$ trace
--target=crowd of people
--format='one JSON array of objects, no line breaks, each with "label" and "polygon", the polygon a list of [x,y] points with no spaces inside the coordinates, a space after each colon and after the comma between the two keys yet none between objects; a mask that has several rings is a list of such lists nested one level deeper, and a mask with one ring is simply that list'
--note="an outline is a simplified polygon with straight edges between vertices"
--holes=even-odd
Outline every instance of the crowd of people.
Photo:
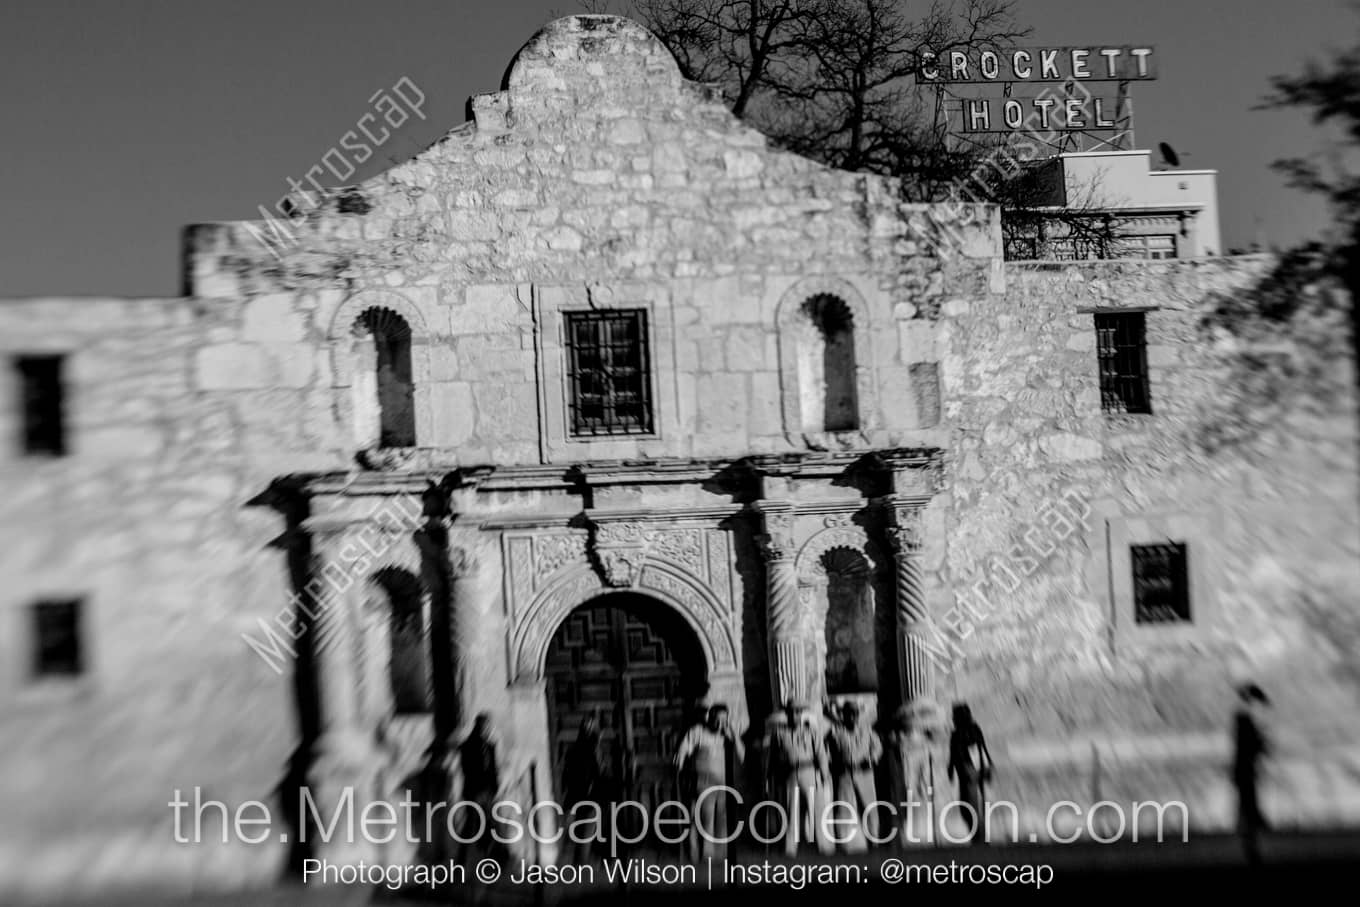
[{"label": "crowd of people", "polygon": [[[852,699],[839,705],[824,703],[820,716],[803,702],[790,701],[766,722],[762,733],[745,737],[734,728],[727,705],[714,702],[680,737],[674,751],[675,783],[691,826],[684,854],[693,861],[726,858],[731,846],[779,847],[788,858],[804,853],[861,853],[876,845],[907,846],[938,842],[944,807],[967,823],[968,841],[985,844],[987,791],[995,769],[984,733],[966,703],[955,703],[948,724],[930,708],[903,707],[875,728]],[[1257,685],[1239,688],[1239,708],[1235,715],[1233,780],[1239,794],[1239,826],[1249,860],[1259,862],[1258,836],[1268,828],[1257,794],[1259,766],[1269,749],[1259,717],[1268,700]],[[619,791],[609,784],[598,721],[585,717],[561,765],[561,804],[567,815],[585,804],[595,804],[603,814]],[[500,754],[488,714],[479,715],[468,737],[447,753],[461,765],[462,800],[477,803],[489,816],[493,800],[504,793]],[[598,855],[594,842],[570,840],[562,857],[577,865]],[[430,855],[467,860],[474,850],[502,857],[485,843],[456,846],[458,853]],[[757,817],[756,804],[778,805]],[[435,799],[446,791],[427,790]],[[760,797],[740,796],[758,789]],[[436,782],[448,777],[438,770]]]},{"label": "crowd of people", "polygon": [[[751,810],[747,813],[749,836],[765,845],[775,841],[788,857],[808,848],[824,855],[837,850],[858,854],[877,844],[916,844],[934,841],[940,806],[948,799],[939,787],[956,781],[961,811],[969,817],[974,840],[981,841],[984,789],[993,767],[983,734],[965,703],[955,705],[947,750],[937,753],[944,728],[932,711],[902,707],[879,731],[868,722],[854,700],[837,705],[824,704],[820,717],[805,703],[791,701],[766,724],[755,765],[763,802],[779,804],[780,809],[767,811],[762,822]],[[723,857],[722,839],[730,835],[729,814],[734,806],[751,806],[732,797],[700,796],[706,788],[725,785],[739,789],[746,747],[727,721],[727,708],[719,703],[709,708],[706,723],[687,732],[676,752],[676,766],[693,807],[692,858]]]},{"label": "crowd of people", "polygon": [[[934,823],[945,798],[937,786],[957,783],[961,810],[968,816],[983,816],[984,789],[993,767],[983,734],[965,703],[955,706],[947,750],[940,750],[944,728],[933,712],[903,707],[880,733],[865,719],[856,701],[824,705],[820,717],[804,703],[789,702],[768,721],[763,734],[746,739],[733,727],[728,706],[714,702],[680,737],[674,753],[675,786],[692,824],[685,852],[694,861],[728,856],[730,840],[738,846],[754,843],[763,849],[775,844],[791,857],[804,850],[862,852],[879,842],[920,843],[934,841]],[[609,795],[597,721],[588,717],[583,723],[562,764],[563,804],[568,811]],[[588,858],[591,848],[574,844],[571,859]],[[758,816],[756,803],[778,805]],[[982,821],[972,824],[975,839],[981,841]],[[886,814],[879,801],[895,804]]]}]

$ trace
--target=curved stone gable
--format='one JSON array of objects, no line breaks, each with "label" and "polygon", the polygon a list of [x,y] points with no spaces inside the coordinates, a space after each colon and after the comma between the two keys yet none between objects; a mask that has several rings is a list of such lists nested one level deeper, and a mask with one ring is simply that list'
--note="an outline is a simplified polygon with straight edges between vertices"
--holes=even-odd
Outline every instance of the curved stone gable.
[{"label": "curved stone gable", "polygon": [[644,82],[660,95],[677,96],[684,80],[671,52],[645,27],[629,19],[607,15],[580,15],[561,18],[550,23],[533,36],[513,58],[502,86],[517,104],[533,103],[546,95],[575,94],[582,90],[608,93],[613,82],[620,88],[634,87],[629,83]]}]

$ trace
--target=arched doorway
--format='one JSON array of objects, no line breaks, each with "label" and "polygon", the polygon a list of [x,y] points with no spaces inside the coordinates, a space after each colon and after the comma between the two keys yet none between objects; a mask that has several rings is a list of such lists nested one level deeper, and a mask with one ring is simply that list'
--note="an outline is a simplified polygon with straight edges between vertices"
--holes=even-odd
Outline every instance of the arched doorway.
[{"label": "arched doorway", "polygon": [[707,669],[697,637],[681,616],[665,603],[640,593],[619,592],[600,595],[572,611],[555,632],[547,650],[545,678],[555,790],[562,791],[562,762],[585,717],[594,716],[600,724],[602,761],[614,796],[653,805],[677,797],[676,775],[672,762],[679,739],[693,717],[692,710],[706,692]]}]

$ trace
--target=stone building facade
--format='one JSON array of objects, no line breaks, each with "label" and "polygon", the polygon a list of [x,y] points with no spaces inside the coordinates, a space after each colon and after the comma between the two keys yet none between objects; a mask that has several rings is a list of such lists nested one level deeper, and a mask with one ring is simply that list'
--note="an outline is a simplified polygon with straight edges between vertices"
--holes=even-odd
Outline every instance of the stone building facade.
[{"label": "stone building facade", "polygon": [[[1343,399],[1295,413],[1268,438],[1211,454],[1195,443],[1204,421],[1246,392],[1222,382],[1230,346],[1204,335],[1199,316],[1219,295],[1250,292],[1270,263],[1252,258],[1170,262],[1004,263],[996,211],[904,205],[892,180],[831,170],[771,147],[703,87],[685,82],[660,42],[626,19],[583,16],[549,24],[513,60],[502,90],[472,99],[473,118],[421,154],[292,222],[286,245],[261,244],[262,224],[218,224],[188,230],[182,299],[6,299],[0,350],[19,366],[0,376],[0,422],[11,436],[0,461],[4,756],[0,880],[17,890],[65,882],[234,886],[270,882],[290,855],[285,841],[242,842],[206,810],[200,844],[176,843],[172,798],[276,802],[302,783],[329,797],[349,785],[362,802],[395,799],[433,741],[465,733],[475,713],[490,712],[510,754],[509,786],[527,801],[555,796],[560,752],[586,714],[601,716],[620,775],[643,800],[667,795],[667,748],[691,705],[722,700],[753,734],[781,701],[856,698],[881,716],[905,701],[970,702],[1003,767],[996,794],[1019,803],[1029,831],[1056,800],[1183,799],[1197,828],[1229,822],[1226,725],[1234,683],[1248,672],[1275,693],[1291,740],[1285,820],[1314,826],[1360,817],[1354,589],[1359,581],[1355,406]],[[60,370],[62,455],[33,450],[45,368]]]}]

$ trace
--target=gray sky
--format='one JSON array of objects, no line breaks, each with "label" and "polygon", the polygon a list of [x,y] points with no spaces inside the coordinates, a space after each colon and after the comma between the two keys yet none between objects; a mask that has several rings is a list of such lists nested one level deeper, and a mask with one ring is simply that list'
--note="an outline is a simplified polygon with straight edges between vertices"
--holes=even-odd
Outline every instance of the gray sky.
[{"label": "gray sky", "polygon": [[[425,92],[427,119],[407,121],[349,181],[357,181],[413,154],[462,121],[468,95],[496,89],[513,54],[545,21],[580,10],[572,0],[368,0],[119,0],[6,0],[0,11],[0,123],[4,128],[0,178],[0,295],[176,295],[180,233],[185,224],[256,218],[258,205],[271,206],[373,106],[370,97],[407,77]],[[1225,245],[1293,243],[1316,235],[1327,219],[1321,202],[1286,187],[1269,162],[1321,147],[1321,134],[1297,113],[1252,111],[1274,74],[1291,73],[1356,41],[1359,16],[1340,0],[1020,0],[1020,16],[1036,29],[1028,45],[1107,45],[1149,43],[1157,48],[1159,81],[1134,85],[1136,144],[1149,149],[1166,140],[1180,152],[1185,168],[1217,169]]]}]

